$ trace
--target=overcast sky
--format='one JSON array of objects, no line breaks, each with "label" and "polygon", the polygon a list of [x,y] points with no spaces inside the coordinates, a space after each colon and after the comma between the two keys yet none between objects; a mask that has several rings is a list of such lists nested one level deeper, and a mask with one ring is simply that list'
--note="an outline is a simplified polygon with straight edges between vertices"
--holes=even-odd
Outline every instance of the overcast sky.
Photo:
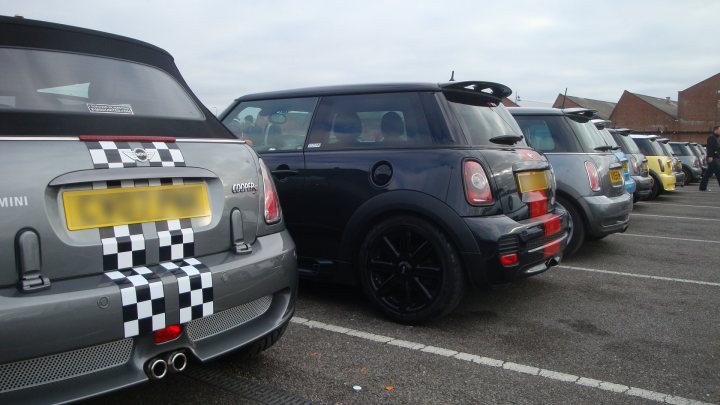
[{"label": "overcast sky", "polygon": [[402,81],[447,82],[453,69],[457,80],[495,81],[508,85],[521,99],[552,102],[567,86],[570,95],[616,102],[624,90],[652,96],[677,98],[677,92],[720,72],[720,0],[591,1],[514,1],[510,0],[374,1],[258,0],[150,1],[0,0],[0,13],[96,29],[147,41],[170,52],[193,91],[214,112],[223,110],[235,97],[253,92],[332,84]]}]

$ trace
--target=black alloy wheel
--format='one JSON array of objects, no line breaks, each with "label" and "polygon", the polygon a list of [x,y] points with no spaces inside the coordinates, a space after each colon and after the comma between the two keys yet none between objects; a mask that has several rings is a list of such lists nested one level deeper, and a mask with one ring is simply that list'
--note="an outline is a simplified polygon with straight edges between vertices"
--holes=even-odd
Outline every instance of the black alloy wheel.
[{"label": "black alloy wheel", "polygon": [[373,227],[366,237],[361,247],[359,264],[362,283],[365,291],[370,298],[389,318],[402,323],[418,323],[442,316],[451,312],[459,303],[464,291],[464,277],[458,256],[450,241],[440,229],[426,221],[412,216],[398,216],[387,219]]},{"label": "black alloy wheel", "polygon": [[566,247],[564,253],[564,257],[569,257],[579,250],[583,243],[586,237],[585,225],[582,217],[576,206],[564,198],[558,196],[556,199],[556,203],[562,207],[568,214],[568,238]]}]

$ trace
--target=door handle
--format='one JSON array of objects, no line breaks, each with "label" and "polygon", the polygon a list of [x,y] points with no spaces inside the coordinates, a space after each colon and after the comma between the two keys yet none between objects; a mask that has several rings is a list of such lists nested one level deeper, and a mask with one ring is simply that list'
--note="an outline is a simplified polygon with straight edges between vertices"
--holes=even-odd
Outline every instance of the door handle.
[{"label": "door handle", "polygon": [[279,169],[275,170],[272,170],[271,173],[275,176],[280,179],[287,177],[292,176],[299,174],[299,170],[283,169]]}]

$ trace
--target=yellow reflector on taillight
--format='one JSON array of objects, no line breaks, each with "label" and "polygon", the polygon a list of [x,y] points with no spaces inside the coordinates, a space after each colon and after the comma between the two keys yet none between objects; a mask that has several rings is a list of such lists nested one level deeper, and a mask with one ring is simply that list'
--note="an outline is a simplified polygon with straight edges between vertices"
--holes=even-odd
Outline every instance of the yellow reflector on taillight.
[{"label": "yellow reflector on taillight", "polygon": [[545,190],[549,188],[548,180],[545,171],[530,171],[528,172],[521,172],[516,174],[517,178],[520,192],[523,193],[535,191]]}]

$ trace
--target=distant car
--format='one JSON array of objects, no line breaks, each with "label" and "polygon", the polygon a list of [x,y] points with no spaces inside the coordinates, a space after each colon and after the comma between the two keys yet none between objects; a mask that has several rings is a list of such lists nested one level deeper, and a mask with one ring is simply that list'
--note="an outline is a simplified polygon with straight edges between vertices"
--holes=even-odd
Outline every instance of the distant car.
[{"label": "distant car", "polygon": [[692,182],[700,181],[702,174],[702,168],[700,164],[700,160],[692,149],[689,142],[671,142],[668,143],[682,164],[682,170],[685,175],[685,183],[686,185]]},{"label": "distant car", "polygon": [[701,145],[695,142],[691,142],[689,146],[694,153],[696,157],[698,157],[702,173],[703,175],[707,168],[706,153],[706,148]]},{"label": "distant car", "polygon": [[676,178],[676,186],[684,187],[686,183],[686,176],[684,172],[682,167],[682,163],[669,144],[669,139],[660,137],[657,140],[667,155],[671,157],[672,161],[672,170]]},{"label": "distant car", "polygon": [[372,302],[388,317],[398,322],[415,323],[446,315],[458,305],[468,281],[474,286],[507,281],[540,273],[559,263],[567,237],[567,214],[555,204],[555,180],[547,159],[526,145],[520,129],[500,101],[512,92],[502,84],[476,81],[439,84],[406,83],[350,85],[278,91],[241,96],[221,115],[221,119],[240,139],[251,138],[253,145],[274,174],[290,231],[297,243],[301,277],[360,283]]},{"label": "distant car", "polygon": [[633,195],[633,201],[636,202],[640,200],[646,199],[652,194],[653,178],[649,175],[648,162],[635,143],[629,136],[631,131],[626,129],[608,129],[610,134],[629,159],[629,164],[630,174],[636,184],[636,189]]},{"label": "distant car", "polygon": [[631,211],[633,206],[632,197],[624,188],[623,168],[609,146],[590,121],[597,114],[595,110],[578,109],[530,108],[514,107],[509,109],[519,124],[530,146],[545,154],[550,162],[556,175],[557,187],[557,202],[570,214],[570,237],[566,254],[571,255],[579,249],[586,238],[598,239],[617,232],[624,232],[629,224]]},{"label": "distant car", "polygon": [[285,227],[271,176],[252,148],[235,138],[191,92],[168,53],[145,42],[85,29],[18,18],[0,17],[0,164],[2,168],[0,218],[0,403],[62,403],[101,394],[184,370],[190,360],[205,361],[238,349],[248,355],[270,347],[280,338],[293,313],[297,288],[295,246]]},{"label": "distant car", "polygon": [[674,191],[676,186],[676,177],[673,171],[673,162],[671,157],[667,155],[664,149],[657,140],[660,137],[653,135],[640,135],[632,134],[630,136],[647,159],[651,177],[653,177],[653,187],[649,199],[655,199],[660,193],[668,191]]},{"label": "distant car", "polygon": [[631,172],[629,159],[607,129],[605,128],[606,120],[598,119],[591,120],[608,146],[612,147],[612,151],[613,153],[621,164],[623,168],[623,173],[625,184],[625,188],[629,194],[633,195],[636,190],[636,183],[631,175]]}]

